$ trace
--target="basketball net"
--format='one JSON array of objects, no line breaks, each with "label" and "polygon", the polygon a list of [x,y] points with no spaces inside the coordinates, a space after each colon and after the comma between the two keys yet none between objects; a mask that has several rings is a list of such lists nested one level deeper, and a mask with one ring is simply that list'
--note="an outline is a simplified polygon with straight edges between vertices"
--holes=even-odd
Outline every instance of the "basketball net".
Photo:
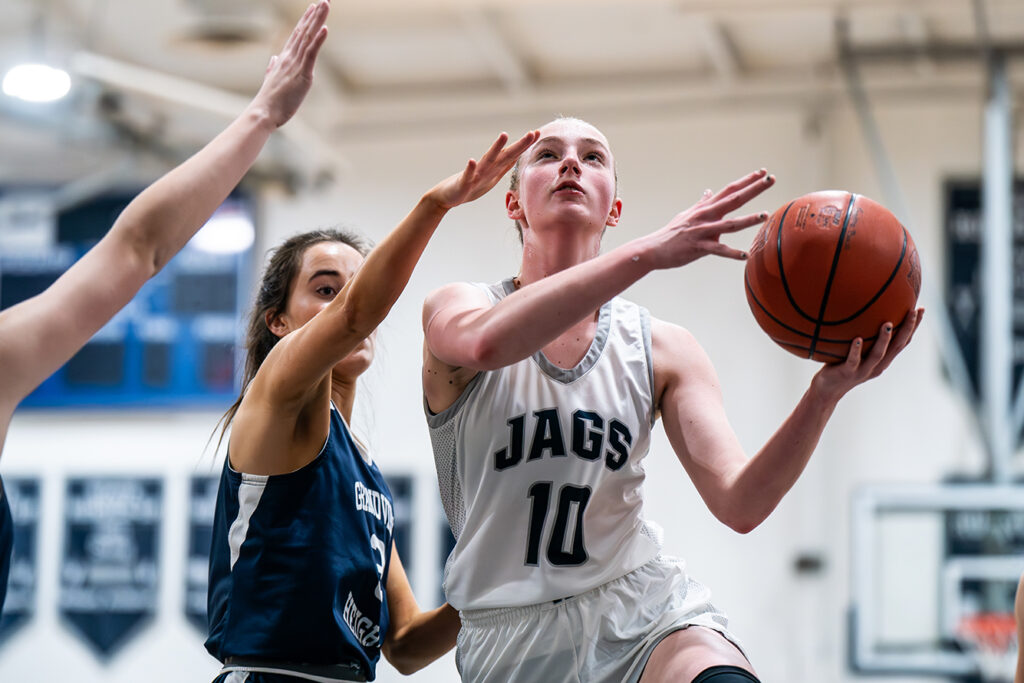
[{"label": "basketball net", "polygon": [[978,666],[978,672],[982,680],[1001,683],[1013,683],[1016,669],[1018,645],[1016,635],[1016,625],[1013,613],[986,612],[972,615],[961,620],[957,633],[957,639],[974,658]]}]

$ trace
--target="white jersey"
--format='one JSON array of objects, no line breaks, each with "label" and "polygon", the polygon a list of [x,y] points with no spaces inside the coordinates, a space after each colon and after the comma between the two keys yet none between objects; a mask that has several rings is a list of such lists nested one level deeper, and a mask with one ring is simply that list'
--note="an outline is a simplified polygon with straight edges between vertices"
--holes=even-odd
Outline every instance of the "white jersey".
[{"label": "white jersey", "polygon": [[[448,520],[457,541],[446,565],[444,586],[449,603],[461,610],[521,606],[571,597],[622,576],[658,556],[661,530],[643,520],[643,459],[648,450],[653,422],[653,372],[649,315],[645,309],[617,297],[601,307],[594,343],[576,367],[566,370],[551,363],[541,352],[508,367],[478,373],[453,405],[436,415],[426,411],[441,494]],[[481,285],[495,304],[515,289],[510,279],[492,286]]]}]

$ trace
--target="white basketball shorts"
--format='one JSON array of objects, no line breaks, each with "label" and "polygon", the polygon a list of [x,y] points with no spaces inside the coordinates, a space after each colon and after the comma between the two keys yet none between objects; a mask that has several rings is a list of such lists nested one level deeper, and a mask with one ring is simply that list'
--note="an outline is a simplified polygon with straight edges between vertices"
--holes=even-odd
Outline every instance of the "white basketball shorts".
[{"label": "white basketball shorts", "polygon": [[638,681],[655,646],[670,633],[695,625],[715,629],[740,648],[737,639],[728,631],[728,617],[710,603],[710,590],[686,574],[684,561],[660,556],[628,574],[582,594],[564,600],[521,607],[462,611],[462,628],[458,638],[457,663],[462,679],[468,683],[633,683]]}]

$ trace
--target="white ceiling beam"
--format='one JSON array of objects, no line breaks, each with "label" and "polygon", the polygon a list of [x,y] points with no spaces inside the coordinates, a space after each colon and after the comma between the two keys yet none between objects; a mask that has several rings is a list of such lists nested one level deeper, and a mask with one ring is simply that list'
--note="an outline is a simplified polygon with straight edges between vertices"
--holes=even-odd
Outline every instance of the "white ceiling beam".
[{"label": "white ceiling beam", "polygon": [[[363,97],[349,103],[333,132],[340,140],[366,138],[383,131],[398,134],[403,131],[418,135],[426,131],[441,131],[468,126],[484,127],[494,124],[505,127],[514,117],[546,117],[554,110],[586,111],[592,109],[627,112],[631,115],[660,112],[672,116],[696,106],[770,106],[774,104],[789,107],[802,102],[829,102],[846,104],[845,84],[837,71],[794,70],[787,73],[741,77],[730,83],[706,78],[668,78],[651,83],[577,89],[566,83],[552,82],[539,85],[528,98],[513,97],[496,91],[487,94],[438,92],[428,96],[386,99]],[[910,70],[873,74],[865,80],[872,97],[934,98],[940,101],[962,101],[966,98],[982,96],[985,84],[981,74],[975,67],[938,69],[932,77],[925,77]],[[1024,80],[1019,79],[1018,87],[1024,87]]]},{"label": "white ceiling beam", "polygon": [[[77,52],[70,58],[70,68],[77,75],[97,82],[111,89],[140,95],[181,108],[210,113],[228,120],[234,120],[248,105],[251,99],[187,79],[130,64],[90,52]],[[345,163],[320,136],[297,115],[279,130],[280,134],[302,153],[304,166],[311,169],[312,177],[334,177],[344,168]]]},{"label": "white ceiling beam", "polygon": [[[673,4],[679,12],[724,15],[774,13],[790,11],[805,11],[831,13],[846,9],[893,9],[902,6],[920,6],[920,0],[857,0],[853,3],[847,0],[676,0]],[[429,0],[346,0],[342,3],[336,3],[336,14],[348,16],[369,16],[392,15],[397,12],[406,15],[425,12],[433,14],[445,11],[480,9],[516,11],[524,6],[550,5],[552,0]],[[925,0],[929,12],[964,12],[966,0]],[[648,5],[665,7],[666,0],[622,0],[638,8]],[[561,5],[575,5],[585,12],[594,5],[593,0],[562,0]],[[1015,7],[1020,0],[988,0],[989,4],[995,6]]]},{"label": "white ceiling beam", "polygon": [[928,48],[932,37],[929,29],[922,15],[914,9],[909,9],[898,14],[898,23],[902,36],[912,48],[917,48],[920,53],[915,60],[915,67],[922,73],[931,73],[937,66],[935,60],[929,55]]},{"label": "white ceiling beam", "polygon": [[716,74],[722,79],[730,82],[734,80],[740,75],[741,66],[738,49],[728,30],[721,22],[709,17],[704,17],[699,20],[699,32],[704,51],[708,58]]},{"label": "white ceiling beam", "polygon": [[464,9],[458,13],[459,21],[485,61],[489,64],[509,92],[520,92],[532,87],[532,79],[519,53],[497,28],[491,15],[478,7]]}]

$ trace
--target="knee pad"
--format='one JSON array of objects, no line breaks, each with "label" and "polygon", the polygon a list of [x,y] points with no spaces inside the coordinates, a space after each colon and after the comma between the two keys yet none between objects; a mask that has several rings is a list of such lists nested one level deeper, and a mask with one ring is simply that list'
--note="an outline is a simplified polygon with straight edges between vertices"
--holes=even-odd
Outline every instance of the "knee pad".
[{"label": "knee pad", "polygon": [[731,665],[709,667],[703,671],[694,679],[692,683],[760,683],[759,679],[747,670]]}]

